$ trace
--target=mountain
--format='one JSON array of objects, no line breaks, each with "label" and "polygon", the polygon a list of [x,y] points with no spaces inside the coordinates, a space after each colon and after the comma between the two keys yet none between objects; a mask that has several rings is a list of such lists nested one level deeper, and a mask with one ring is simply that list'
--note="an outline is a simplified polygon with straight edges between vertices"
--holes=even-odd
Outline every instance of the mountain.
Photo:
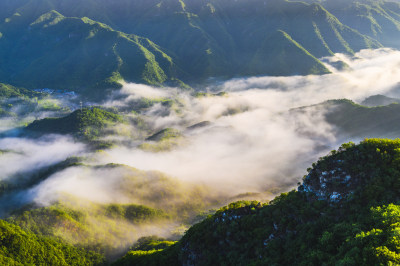
[{"label": "mountain", "polygon": [[116,31],[104,24],[85,18],[65,17],[56,11],[50,11],[30,22],[23,16],[15,14],[1,26],[2,37],[0,41],[0,56],[2,63],[0,69],[0,79],[10,83],[32,88],[59,88],[72,90],[86,88],[95,88],[99,90],[106,88],[120,86],[118,82],[122,80],[153,84],[161,84],[175,76],[177,69],[171,58],[152,42],[145,38]]},{"label": "mountain", "polygon": [[341,21],[345,24],[353,28],[359,32],[378,40],[382,45],[396,48],[400,48],[400,2],[393,0],[389,1],[375,0],[355,0],[351,1],[343,0],[328,0],[323,3],[324,7],[326,8]]},{"label": "mountain", "polygon": [[[5,118],[24,118],[31,115],[38,119],[43,115],[48,115],[54,112],[60,115],[70,112],[70,108],[62,104],[60,100],[50,96],[49,92],[30,90],[24,88],[12,86],[8,84],[0,83],[0,117]],[[64,99],[72,98],[64,94]],[[23,124],[23,119],[19,123]]]},{"label": "mountain", "polygon": [[400,105],[396,102],[383,106],[378,106],[370,107],[357,104],[350,100],[344,99],[339,100],[330,100],[320,104],[302,108],[294,109],[291,112],[323,112],[327,122],[333,126],[336,131],[337,136],[345,136],[348,138],[372,138],[376,137],[395,138],[399,136],[400,132]]},{"label": "mountain", "polygon": [[43,98],[45,95],[46,97],[45,93],[38,92],[22,88],[18,88],[14,86],[8,84],[0,83],[0,98],[1,100],[14,99],[18,98],[21,99],[29,99],[37,97],[38,98]]},{"label": "mountain", "polygon": [[400,103],[400,99],[389,97],[382,95],[374,95],[367,98],[361,102],[361,105],[372,107],[378,106],[382,106],[389,105],[395,103]]},{"label": "mountain", "polygon": [[69,134],[80,135],[90,139],[97,137],[99,137],[103,130],[105,130],[107,126],[111,126],[117,123],[123,123],[123,119],[120,115],[95,107],[90,108],[85,108],[77,110],[64,117],[58,118],[46,118],[34,121],[25,128],[29,131],[51,134]]},{"label": "mountain", "polygon": [[[74,0],[26,0],[0,2],[0,17],[5,19],[0,25],[0,81],[30,88],[59,88],[81,91],[92,96],[100,96],[97,91],[120,86],[120,80],[158,85],[185,86],[182,81],[193,85],[204,82],[210,77],[227,78],[256,75],[291,75],[324,74],[330,71],[317,59],[337,52],[351,54],[361,49],[381,47],[380,40],[392,38],[391,24],[382,24],[382,35],[362,34],[330,13],[326,3],[309,3],[278,0],[269,1],[253,0],[240,1],[214,0],[189,1],[185,0],[110,1]],[[388,11],[396,12],[396,5],[385,1],[381,3]]]},{"label": "mountain", "polygon": [[396,264],[400,262],[398,248],[399,244],[397,236],[400,219],[400,198],[398,192],[400,185],[398,174],[400,170],[398,162],[400,147],[400,140],[374,139],[367,139],[356,145],[352,143],[343,144],[339,149],[322,158],[309,169],[298,189],[278,196],[268,204],[262,204],[258,202],[238,202],[230,204],[188,230],[183,238],[175,244],[162,248],[153,248],[149,245],[144,245],[141,250],[132,250],[114,265],[309,265],[335,264],[358,265],[381,265]]},{"label": "mountain", "polygon": [[[323,66],[321,66],[321,62],[295,41],[284,31],[277,31],[265,40],[265,44],[258,50],[250,64],[252,73],[262,75],[266,71],[274,75],[289,75],[294,73],[302,75],[313,74],[324,74],[329,73],[329,70]],[[270,53],[275,55],[274,57],[269,59],[264,56]],[[302,61],[303,67],[299,68],[298,63]]]}]

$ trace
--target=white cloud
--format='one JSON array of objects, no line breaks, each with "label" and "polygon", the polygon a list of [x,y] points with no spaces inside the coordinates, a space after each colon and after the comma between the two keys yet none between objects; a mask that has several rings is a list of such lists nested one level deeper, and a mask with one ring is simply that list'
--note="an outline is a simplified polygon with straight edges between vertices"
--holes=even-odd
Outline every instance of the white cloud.
[{"label": "white cloud", "polygon": [[0,150],[4,150],[6,152],[0,155],[0,169],[2,169],[0,176],[0,180],[7,178],[17,173],[21,173],[32,172],[42,167],[48,166],[58,162],[62,161],[71,156],[80,154],[85,151],[85,147],[83,144],[75,142],[72,138],[63,136],[52,135],[38,139],[18,138],[15,137],[11,138],[4,138],[0,139]]},{"label": "white cloud", "polygon": [[[159,170],[181,179],[215,185],[223,189],[232,189],[234,194],[238,191],[261,190],[280,182],[294,181],[293,177],[300,178],[310,163],[326,152],[340,145],[335,138],[333,129],[324,121],[323,110],[305,112],[298,114],[287,112],[292,108],[315,104],[330,99],[348,98],[358,100],[373,94],[389,92],[400,80],[400,52],[388,49],[364,50],[352,58],[339,54],[330,60],[342,60],[350,66],[350,70],[338,71],[328,75],[317,76],[269,77],[255,77],[229,80],[217,88],[229,92],[228,96],[194,98],[184,94],[178,95],[184,102],[185,108],[178,114],[172,112],[167,116],[157,115],[162,107],[157,105],[146,113],[154,128],[176,127],[182,129],[186,126],[207,120],[213,123],[207,130],[189,132],[189,144],[168,152],[160,153],[151,153],[124,147],[118,147],[108,152],[108,157],[99,159],[102,163],[111,161],[122,163],[146,170]],[[176,89],[160,88],[159,91],[166,94]],[[170,93],[168,97],[174,97],[174,93]]]},{"label": "white cloud", "polygon": [[[98,163],[121,163],[143,170],[157,170],[185,181],[209,185],[233,194],[250,191],[264,191],[273,186],[288,184],[295,186],[311,163],[330,150],[337,147],[343,139],[337,140],[334,129],[324,121],[324,110],[314,110],[310,109],[306,112],[289,112],[292,108],[319,103],[328,99],[347,98],[358,100],[377,93],[385,93],[390,91],[400,82],[400,52],[387,49],[364,50],[351,57],[339,54],[325,61],[341,60],[347,63],[351,69],[320,76],[264,77],[253,77],[230,80],[216,87],[206,88],[210,91],[222,90],[228,92],[228,96],[206,97],[194,97],[186,92],[180,92],[175,88],[155,88],[138,84],[126,84],[114,99],[106,102],[106,106],[125,106],[130,102],[144,97],[157,98],[171,98],[179,108],[179,112],[174,112],[159,103],[143,112],[143,117],[153,132],[168,127],[181,129],[186,138],[185,144],[169,151],[158,153],[145,152],[137,148],[138,138],[129,143],[124,139],[125,144],[107,151],[107,154],[93,154]],[[68,156],[81,153],[83,148],[80,144],[71,144],[70,140],[45,141],[38,143],[22,139],[2,139],[0,143],[0,149],[11,147],[22,147],[22,155],[3,155],[0,160],[2,168],[10,164],[9,170],[3,171],[3,176],[60,160]],[[71,169],[66,175],[55,175],[36,189],[39,198],[46,198],[48,191],[74,191],[77,196],[94,195],[91,200],[112,202],[122,199],[113,197],[113,184],[119,183],[117,177],[102,180],[100,172],[96,173],[96,179],[93,175],[80,172],[78,177]],[[203,121],[211,121],[206,127],[190,130],[185,128]],[[131,135],[142,136],[140,133]],[[52,189],[45,189],[47,185]],[[24,161],[23,165],[18,163]]]}]

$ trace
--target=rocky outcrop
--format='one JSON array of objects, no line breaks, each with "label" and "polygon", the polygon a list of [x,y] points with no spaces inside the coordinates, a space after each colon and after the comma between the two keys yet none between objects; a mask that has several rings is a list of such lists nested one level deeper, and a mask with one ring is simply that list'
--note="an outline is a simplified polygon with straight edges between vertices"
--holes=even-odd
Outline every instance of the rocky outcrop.
[{"label": "rocky outcrop", "polygon": [[[339,202],[347,197],[352,194],[357,183],[355,178],[352,178],[352,176],[340,167],[338,166],[332,170],[323,170],[319,168],[315,168],[310,171],[308,175],[304,179],[303,184],[299,186],[298,190],[301,192],[306,192],[314,194],[319,200],[325,200],[332,203]],[[340,165],[342,162],[341,160],[337,160],[336,164]]]}]

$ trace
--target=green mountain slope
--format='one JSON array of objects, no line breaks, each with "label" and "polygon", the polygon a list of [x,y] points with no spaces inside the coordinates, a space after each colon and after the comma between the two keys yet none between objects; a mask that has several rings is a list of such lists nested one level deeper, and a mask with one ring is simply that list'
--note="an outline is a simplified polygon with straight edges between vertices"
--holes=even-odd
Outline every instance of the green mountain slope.
[{"label": "green mountain slope", "polygon": [[[342,24],[333,16],[322,7],[316,4],[310,5],[298,2],[278,1],[259,1],[255,0],[243,1],[219,1],[182,1],[183,5],[175,5],[175,1],[162,1],[160,7],[155,4],[146,10],[150,14],[155,13],[159,16],[152,16],[147,20],[132,23],[132,28],[123,27],[125,32],[134,31],[151,39],[177,54],[179,58],[191,58],[190,66],[185,65],[184,69],[189,69],[198,62],[204,62],[214,76],[251,75],[260,73],[274,75],[279,72],[274,69],[274,71],[259,69],[255,72],[256,67],[251,64],[254,57],[262,53],[263,58],[277,62],[275,51],[269,50],[265,40],[268,36],[272,35],[278,30],[283,30],[310,53],[316,57],[329,55],[333,52],[344,52],[351,53],[361,48],[380,47],[379,43]],[[191,31],[190,40],[196,40],[195,45],[186,45],[185,38],[180,31],[185,31],[184,27],[197,28]],[[176,13],[187,14],[187,21],[181,19],[177,30],[175,24],[164,23],[178,19]],[[286,71],[291,74],[302,73],[313,73],[311,69],[305,66],[294,71]],[[174,6],[175,15],[162,8]],[[180,40],[181,45],[177,47],[174,40]],[[284,65],[276,65],[276,69],[283,69]],[[270,42],[279,42],[279,37],[277,41],[271,38]],[[195,74],[202,75],[198,70]],[[211,61],[207,58],[219,60]],[[139,8],[145,8],[143,4]]]},{"label": "green mountain slope", "polygon": [[[65,106],[63,108],[60,101],[54,98],[51,98],[49,94],[44,92],[30,90],[23,88],[16,87],[8,84],[0,83],[0,117],[16,117],[23,118],[30,115],[37,117],[39,117],[42,112],[56,112],[60,114],[64,114],[70,112],[69,108]],[[24,124],[26,121],[21,120],[16,124]]]},{"label": "green mountain slope", "polygon": [[342,145],[338,151],[333,151],[327,156],[322,158],[310,168],[298,190],[283,194],[267,204],[261,204],[257,202],[237,202],[221,209],[214,215],[189,229],[183,238],[177,243],[164,249],[147,249],[131,251],[114,265],[323,265],[387,265],[400,263],[398,248],[400,244],[397,235],[400,219],[399,174],[400,170],[398,162],[400,146],[400,140],[368,139],[357,145],[350,143]]},{"label": "green mountain slope", "polygon": [[356,51],[367,48],[375,48],[380,47],[379,43],[371,38],[361,34],[357,31],[347,26],[340,21],[323,7],[318,4],[311,4],[311,5],[304,7],[303,15],[288,20],[288,33],[299,42],[302,43],[305,48],[313,53],[316,57],[320,57],[328,55],[332,53],[344,53],[351,54]]},{"label": "green mountain slope", "polygon": [[162,84],[176,74],[176,68],[171,57],[162,51],[159,47],[149,40],[135,35],[129,35],[116,31],[104,24],[85,18],[65,17],[55,11],[50,11],[27,23],[26,17],[15,15],[1,26],[3,35],[0,41],[0,57],[2,61],[0,75],[0,79],[14,84],[32,88],[43,87],[71,89],[91,88],[96,87],[97,89],[120,86],[118,82],[122,80],[139,82],[151,84]]},{"label": "green mountain slope", "polygon": [[1,246],[0,253],[0,263],[3,265],[25,265],[29,264],[36,265],[99,265],[103,263],[103,259],[101,255],[90,252],[86,252],[81,249],[72,246],[49,238],[39,237],[28,231],[24,231],[19,227],[1,220],[0,221],[0,242]]},{"label": "green mountain slope", "polygon": [[36,98],[34,97],[40,98],[45,96],[45,94],[43,93],[16,87],[8,84],[0,83],[0,99],[4,100],[11,99],[19,98],[20,99],[24,98],[27,99]]},{"label": "green mountain slope", "polygon": [[339,1],[335,0],[329,0],[322,3],[324,6],[345,24],[355,29],[361,33],[379,40],[383,45],[398,48],[400,47],[399,43],[400,39],[400,2],[391,0],[386,1],[378,0],[380,1],[372,0],[357,0],[347,1],[343,0]]},{"label": "green mountain slope", "polygon": [[123,119],[120,115],[95,107],[91,108],[84,108],[81,110],[77,110],[64,117],[58,118],[47,118],[39,120],[35,120],[25,128],[30,131],[45,133],[70,134],[81,135],[91,138],[98,137],[107,126],[110,126],[116,123],[123,123]]},{"label": "green mountain slope", "polygon": [[[185,0],[110,1],[76,0],[20,0],[15,2],[5,1],[0,3],[1,15],[6,21],[0,24],[0,52],[0,80],[27,87],[61,87],[71,89],[91,87],[116,87],[119,79],[150,84],[177,84],[176,78],[191,83],[201,82],[210,77],[228,78],[246,75],[285,75],[326,73],[326,69],[315,59],[338,52],[351,54],[361,49],[382,47],[374,38],[381,37],[373,35],[367,36],[344,24],[319,4],[278,0],[271,1],[251,0],[242,1],[214,0],[189,1]],[[291,39],[283,38],[277,31],[284,31]],[[385,25],[385,35],[392,33]],[[289,59],[296,64],[290,64],[282,59]],[[298,58],[309,63],[299,64]],[[285,46],[279,50],[281,42]]]},{"label": "green mountain slope", "polygon": [[[142,205],[128,204],[94,204],[91,206],[93,214],[88,211],[84,213],[84,208],[78,209],[74,209],[58,203],[48,207],[32,208],[25,208],[14,212],[13,216],[9,217],[8,221],[18,225],[25,229],[39,235],[54,236],[58,234],[60,229],[73,235],[77,238],[84,234],[89,235],[93,234],[93,229],[88,228],[86,222],[89,216],[94,215],[93,213],[100,218],[104,219],[106,218],[130,222],[136,224],[148,222],[152,220],[163,219],[169,218],[163,211],[147,207]],[[70,227],[65,225],[69,223]]]},{"label": "green mountain slope", "polygon": [[[295,73],[300,75],[313,74],[322,74],[329,73],[329,70],[317,59],[313,56],[298,43],[291,38],[285,31],[278,31],[277,32],[266,38],[264,43],[254,56],[252,61],[249,63],[250,73],[257,74],[269,73],[272,75],[290,75]],[[269,56],[274,53],[273,57]]]},{"label": "green mountain slope", "polygon": [[317,105],[291,110],[294,112],[312,111],[317,112],[324,112],[325,119],[330,124],[334,126],[337,131],[338,136],[344,135],[348,137],[363,138],[384,137],[395,138],[399,136],[400,132],[400,105],[396,103],[384,106],[369,107],[357,104],[349,100],[344,99],[340,100],[331,100]]},{"label": "green mountain slope", "polygon": [[83,207],[79,205],[83,202],[75,201],[77,202],[67,204],[57,203],[46,207],[28,206],[14,212],[12,216],[7,218],[8,222],[18,225],[24,230],[32,232],[40,237],[57,238],[62,239],[66,242],[90,250],[95,250],[100,253],[109,256],[113,255],[120,249],[124,249],[126,245],[133,241],[128,239],[133,237],[135,234],[140,235],[139,227],[152,223],[161,225],[160,224],[169,222],[169,216],[161,210],[151,208],[143,205],[131,204],[104,204],[88,203]]}]

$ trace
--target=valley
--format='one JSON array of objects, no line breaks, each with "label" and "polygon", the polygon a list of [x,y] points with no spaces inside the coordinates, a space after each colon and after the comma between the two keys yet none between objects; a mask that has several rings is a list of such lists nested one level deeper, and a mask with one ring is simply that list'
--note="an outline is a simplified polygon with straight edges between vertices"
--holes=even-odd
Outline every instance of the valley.
[{"label": "valley", "polygon": [[398,175],[400,119],[400,45],[400,2],[394,0],[308,1],[260,0],[156,0],[77,1],[73,0],[3,0],[0,7],[0,265],[309,265],[336,264],[359,265],[400,263],[397,239],[399,214]]}]

